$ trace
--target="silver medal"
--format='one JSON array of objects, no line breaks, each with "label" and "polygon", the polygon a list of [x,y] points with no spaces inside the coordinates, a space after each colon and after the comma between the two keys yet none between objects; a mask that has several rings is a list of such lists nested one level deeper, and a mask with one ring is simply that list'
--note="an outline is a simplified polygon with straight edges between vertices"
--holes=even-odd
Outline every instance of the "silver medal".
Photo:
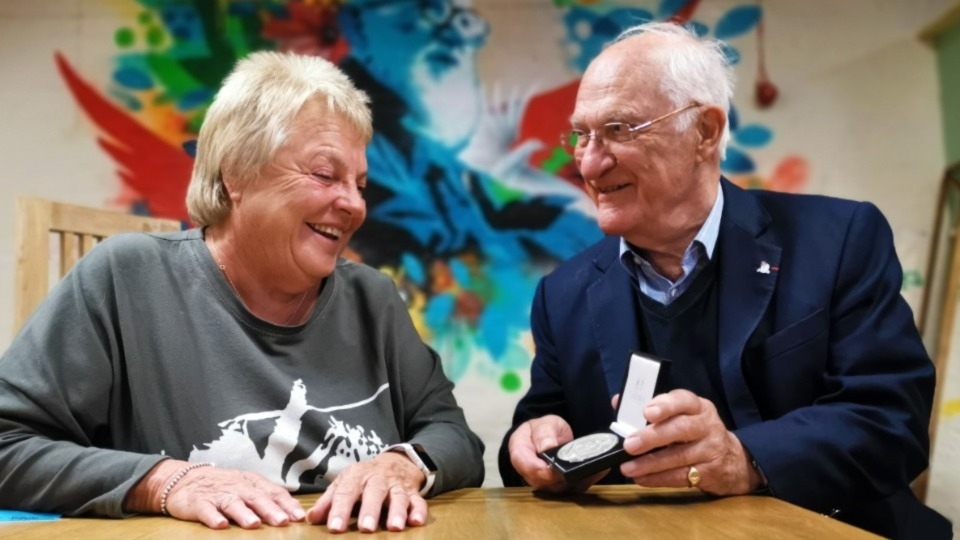
[{"label": "silver medal", "polygon": [[573,440],[562,447],[557,454],[558,458],[567,462],[574,463],[583,461],[594,457],[608,451],[616,445],[618,441],[618,437],[610,433],[597,433]]}]

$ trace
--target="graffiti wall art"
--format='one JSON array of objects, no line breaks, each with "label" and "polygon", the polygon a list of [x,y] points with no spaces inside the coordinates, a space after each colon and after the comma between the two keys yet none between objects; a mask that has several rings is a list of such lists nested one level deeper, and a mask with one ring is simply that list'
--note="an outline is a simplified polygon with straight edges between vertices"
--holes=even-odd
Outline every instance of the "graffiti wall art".
[{"label": "graffiti wall art", "polygon": [[267,49],[322,56],[338,64],[373,100],[375,134],[369,148],[368,216],[346,255],[392,275],[423,338],[441,354],[447,374],[456,381],[471,372],[509,393],[520,390],[533,353],[528,327],[529,305],[539,278],[557,264],[601,238],[572,159],[558,142],[573,106],[580,75],[602,46],[627,26],[650,20],[674,20],[725,42],[728,59],[736,66],[744,54],[758,55],[759,72],[737,76],[756,83],[755,102],[747,111],[734,106],[729,113],[733,138],[722,168],[729,178],[746,187],[801,191],[809,173],[805,158],[785,154],[771,171],[759,171],[751,153],[770,144],[776,134],[771,127],[752,120],[756,108],[774,106],[779,92],[762,61],[763,11],[757,3],[740,4],[709,21],[700,19],[700,0],[667,0],[648,2],[556,1],[543,4],[543,25],[562,28],[561,48],[569,81],[522,96],[490,96],[484,91],[499,82],[497,73],[480,73],[477,61],[496,34],[487,17],[467,0],[131,0],[139,14],[115,28],[110,81],[99,85],[75,68],[69,50],[57,54],[54,60],[68,89],[95,128],[99,145],[115,162],[119,181],[118,202],[136,213],[188,220],[184,200],[193,160],[184,149],[195,138],[214,93],[236,60],[253,51]]}]

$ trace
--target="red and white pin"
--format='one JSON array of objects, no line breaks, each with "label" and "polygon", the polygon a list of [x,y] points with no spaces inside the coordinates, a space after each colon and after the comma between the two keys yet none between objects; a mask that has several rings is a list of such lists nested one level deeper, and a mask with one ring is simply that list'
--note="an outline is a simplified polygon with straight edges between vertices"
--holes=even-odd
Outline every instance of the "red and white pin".
[{"label": "red and white pin", "polygon": [[771,266],[768,262],[764,260],[760,264],[756,271],[757,273],[766,274],[770,274],[772,270],[772,272],[776,272],[780,269],[775,266]]}]

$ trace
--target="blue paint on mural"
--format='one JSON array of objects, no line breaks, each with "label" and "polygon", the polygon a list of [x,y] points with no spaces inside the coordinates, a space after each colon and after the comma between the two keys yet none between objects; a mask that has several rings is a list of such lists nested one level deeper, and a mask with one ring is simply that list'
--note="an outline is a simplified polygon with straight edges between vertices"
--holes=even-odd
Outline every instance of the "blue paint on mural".
[{"label": "blue paint on mural", "polygon": [[740,128],[734,131],[734,139],[736,143],[744,147],[757,148],[765,146],[770,143],[773,137],[773,132],[768,128],[764,126],[756,124],[751,124]]},{"label": "blue paint on mural", "polygon": [[119,84],[131,90],[148,90],[154,86],[150,76],[139,69],[133,68],[125,68],[117,70],[114,74],[114,80]]},{"label": "blue paint on mural", "polygon": [[747,155],[733,146],[727,148],[727,153],[726,157],[721,163],[721,170],[726,173],[731,174],[748,174],[755,171],[755,166],[753,160]]},{"label": "blue paint on mural", "polygon": [[726,40],[734,38],[746,33],[754,29],[762,17],[762,12],[760,7],[755,5],[744,5],[732,8],[722,16],[715,26],[714,35],[717,39]]}]

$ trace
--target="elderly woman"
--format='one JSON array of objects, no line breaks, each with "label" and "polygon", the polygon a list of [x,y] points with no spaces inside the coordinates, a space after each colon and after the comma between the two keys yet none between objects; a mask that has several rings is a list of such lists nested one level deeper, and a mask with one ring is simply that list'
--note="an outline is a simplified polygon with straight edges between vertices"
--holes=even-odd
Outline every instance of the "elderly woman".
[{"label": "elderly woman", "polygon": [[[359,530],[375,531],[385,508],[387,528],[395,531],[426,522],[426,496],[482,482],[482,443],[468,428],[437,356],[421,342],[390,279],[371,268],[338,258],[365,217],[366,147],[372,131],[368,100],[337,68],[322,59],[258,52],[239,62],[209,109],[199,137],[197,160],[188,195],[189,212],[199,228],[173,234],[130,234],[111,237],[81,261],[33,315],[0,361],[0,507],[106,516],[157,512],[223,529],[232,521],[247,529],[307,519],[336,531],[347,530],[354,505],[359,503]],[[326,491],[306,514],[289,491]]]}]

